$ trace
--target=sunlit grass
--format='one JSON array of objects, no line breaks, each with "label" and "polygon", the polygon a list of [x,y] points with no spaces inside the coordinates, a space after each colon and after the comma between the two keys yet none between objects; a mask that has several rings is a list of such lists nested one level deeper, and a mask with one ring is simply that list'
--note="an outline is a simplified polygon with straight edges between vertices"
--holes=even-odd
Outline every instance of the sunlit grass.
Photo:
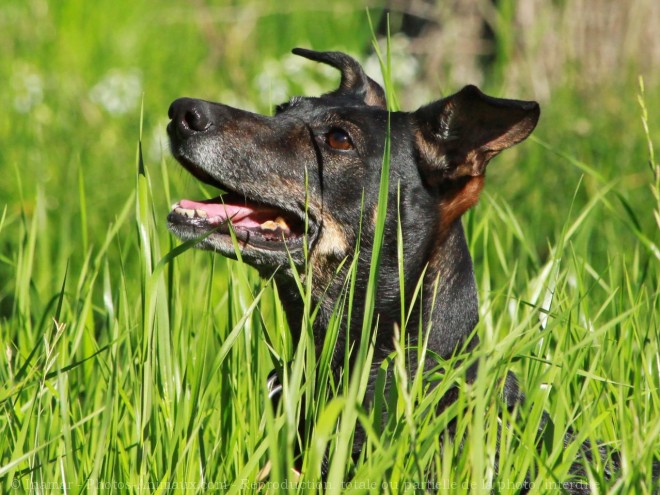
[{"label": "sunlit grass", "polygon": [[[186,486],[186,494],[209,490],[257,493],[257,475],[270,459],[270,487],[294,480],[293,468],[303,466],[300,493],[321,483],[320,461],[328,449],[330,460],[328,493],[351,487],[362,493],[411,493],[433,473],[431,491],[514,493],[528,474],[538,492],[556,492],[583,440],[599,441],[622,454],[622,471],[607,480],[599,460],[588,469],[587,480],[610,493],[650,493],[652,460],[660,453],[660,289],[657,164],[653,153],[660,126],[657,95],[649,86],[642,95],[636,77],[613,98],[606,90],[589,99],[561,87],[547,104],[535,138],[491,163],[485,196],[463,220],[475,262],[480,299],[479,350],[442,363],[446,373],[432,391],[418,377],[406,376],[401,353],[386,364],[394,373],[394,395],[377,399],[374,408],[390,410],[386,424],[360,404],[364,376],[347,376],[337,385],[316,371],[327,369],[340,318],[331,321],[323,355],[315,356],[311,330],[310,276],[299,280],[307,304],[301,341],[291,342],[282,308],[271,284],[245,265],[177,244],[166,232],[165,219],[171,198],[199,186],[172,165],[161,145],[168,101],[184,94],[211,98],[231,92],[258,106],[269,102],[256,82],[264,62],[310,40],[313,48],[350,49],[359,54],[369,43],[369,26],[362,11],[341,10],[328,29],[309,29],[309,11],[278,13],[262,21],[258,36],[269,42],[267,53],[242,57],[228,49],[220,55],[204,51],[211,42],[197,24],[176,23],[176,8],[149,22],[148,10],[131,10],[135,19],[107,19],[108,13],[79,1],[42,11],[37,2],[0,8],[9,14],[25,9],[10,27],[26,45],[1,44],[7,67],[19,61],[32,90],[18,103],[31,106],[27,113],[14,105],[12,89],[2,93],[6,117],[0,123],[2,181],[0,210],[0,492],[159,493]],[[107,112],[90,91],[116,69],[139,69],[145,116],[140,118],[139,99],[123,115]],[[509,369],[516,372],[528,400],[510,413],[500,399],[500,386]],[[272,368],[287,364],[281,406],[272,410],[265,383]],[[354,461],[348,453],[356,423],[368,433],[363,455]],[[459,400],[439,415],[431,414],[440,395],[458,383]],[[355,266],[347,270],[347,295],[337,311],[352,311]],[[465,369],[479,361],[479,378],[473,386],[464,385]],[[307,441],[300,459],[297,433],[301,414]],[[539,443],[538,428],[545,410],[552,422]],[[119,31],[124,48],[100,41]],[[24,36],[35,18],[45,27],[31,37]],[[370,352],[368,337],[357,351],[366,363]],[[569,427],[578,434],[568,447],[562,441]],[[306,75],[327,90],[336,82]],[[395,71],[384,52],[385,80]],[[227,61],[227,73],[219,71],[213,56]],[[299,32],[279,26],[288,15]],[[90,29],[76,29],[82,11]],[[451,423],[457,433],[455,440],[443,434]],[[242,46],[233,30],[229,48]],[[287,88],[306,91],[299,78]],[[504,37],[501,50],[511,51],[511,39]],[[245,90],[228,84],[244,78]],[[376,321],[365,320],[365,336]],[[340,395],[327,401],[332,386]]]}]

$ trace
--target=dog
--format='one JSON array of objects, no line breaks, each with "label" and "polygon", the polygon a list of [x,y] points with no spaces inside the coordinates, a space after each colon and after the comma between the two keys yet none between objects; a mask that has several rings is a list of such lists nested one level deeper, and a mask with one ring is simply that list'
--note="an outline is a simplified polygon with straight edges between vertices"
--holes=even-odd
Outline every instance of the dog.
[{"label": "dog", "polygon": [[[401,300],[407,305],[409,328],[429,328],[428,353],[449,359],[458,349],[471,350],[479,343],[473,331],[478,321],[478,301],[472,262],[461,221],[462,215],[477,203],[484,184],[487,163],[500,152],[525,140],[536,127],[541,112],[537,102],[493,98],[472,85],[412,112],[388,112],[384,90],[366,74],[357,61],[342,52],[319,52],[298,48],[293,53],[331,66],[342,72],[339,88],[319,97],[296,97],[277,107],[273,116],[265,116],[202,100],[182,98],[171,103],[168,130],[173,156],[198,180],[228,192],[220,197],[202,201],[180,200],[168,215],[168,228],[184,241],[198,239],[198,247],[236,259],[238,248],[242,260],[257,269],[263,277],[273,277],[295,341],[300,337],[304,303],[294,275],[310,265],[312,277],[312,299],[319,312],[312,323],[316,349],[320,354],[329,321],[344,290],[346,270],[360,241],[355,294],[363,294],[368,282],[377,213],[383,157],[388,134],[390,155],[389,204],[386,214],[374,313],[378,318],[371,378],[366,401],[373,392],[376,370],[394,350],[393,332],[401,323]],[[332,360],[332,370],[342,370],[346,350],[359,343],[365,304],[357,303],[340,324],[349,334],[339,339]],[[524,399],[512,374],[508,376],[502,391],[510,408]],[[397,234],[400,228],[404,247],[403,282],[401,286]],[[422,293],[413,304],[413,291],[421,278]],[[441,400],[440,409],[456,399],[450,392]],[[437,366],[437,359],[428,358],[425,367]],[[364,441],[356,436],[356,450]],[[468,381],[477,376],[472,367]]]}]

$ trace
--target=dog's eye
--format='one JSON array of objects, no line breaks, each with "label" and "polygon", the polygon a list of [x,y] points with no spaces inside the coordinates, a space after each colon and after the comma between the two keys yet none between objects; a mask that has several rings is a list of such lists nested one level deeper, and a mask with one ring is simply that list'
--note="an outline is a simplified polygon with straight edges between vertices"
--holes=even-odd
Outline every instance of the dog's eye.
[{"label": "dog's eye", "polygon": [[341,129],[337,128],[332,128],[326,135],[326,141],[329,146],[334,149],[339,150],[350,150],[354,147],[349,135]]}]

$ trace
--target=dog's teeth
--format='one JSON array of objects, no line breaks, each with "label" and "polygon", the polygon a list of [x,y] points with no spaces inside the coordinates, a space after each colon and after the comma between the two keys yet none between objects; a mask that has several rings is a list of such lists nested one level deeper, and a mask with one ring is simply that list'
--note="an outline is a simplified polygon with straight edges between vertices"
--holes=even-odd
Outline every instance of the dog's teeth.
[{"label": "dog's teeth", "polygon": [[278,225],[277,223],[271,220],[268,220],[260,225],[261,229],[274,231],[277,229]]},{"label": "dog's teeth", "polygon": [[277,217],[274,223],[278,226],[283,230],[287,231],[290,230],[288,225],[283,217],[279,216],[280,217]]},{"label": "dog's teeth", "polygon": [[182,208],[179,207],[174,209],[175,213],[191,218],[195,217],[195,210]]},{"label": "dog's teeth", "polygon": [[207,211],[199,209],[197,210],[195,210],[196,215],[201,218],[207,218],[208,216],[208,215]]},{"label": "dog's teeth", "polygon": [[283,231],[287,231],[291,230],[283,217],[279,216],[274,220],[268,220],[262,223],[260,226],[263,230],[267,230],[274,231],[278,229],[278,228]]}]

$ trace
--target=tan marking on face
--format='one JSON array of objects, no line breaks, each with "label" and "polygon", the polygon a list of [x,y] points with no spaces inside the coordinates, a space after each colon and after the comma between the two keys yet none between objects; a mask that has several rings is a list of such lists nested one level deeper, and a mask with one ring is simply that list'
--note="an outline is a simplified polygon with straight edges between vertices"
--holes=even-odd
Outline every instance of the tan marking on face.
[{"label": "tan marking on face", "polygon": [[323,224],[320,237],[315,246],[313,255],[321,256],[325,258],[330,257],[342,258],[346,255],[349,248],[345,232],[332,217],[326,216],[323,220]]},{"label": "tan marking on face", "polygon": [[333,218],[329,216],[325,216],[323,220],[323,226],[319,238],[310,254],[310,262],[312,266],[314,281],[314,285],[322,294],[335,277],[337,268],[341,262],[349,253],[350,248],[345,232]]}]

